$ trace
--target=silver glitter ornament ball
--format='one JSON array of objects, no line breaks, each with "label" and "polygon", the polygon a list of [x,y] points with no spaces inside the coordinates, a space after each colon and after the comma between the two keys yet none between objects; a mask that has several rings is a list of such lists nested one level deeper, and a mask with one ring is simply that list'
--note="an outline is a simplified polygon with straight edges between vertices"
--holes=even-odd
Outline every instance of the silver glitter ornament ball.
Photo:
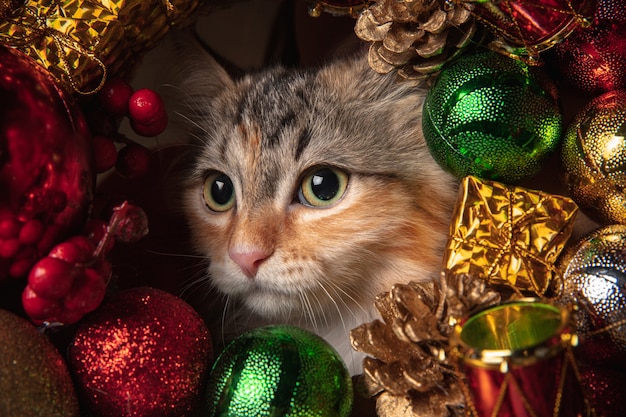
[{"label": "silver glitter ornament ball", "polygon": [[579,348],[580,357],[587,363],[626,367],[626,225],[610,225],[596,230],[582,239],[565,254],[560,265],[563,272],[563,292],[558,298],[561,302],[575,302],[579,308],[577,323],[578,333],[581,337],[581,344]]}]

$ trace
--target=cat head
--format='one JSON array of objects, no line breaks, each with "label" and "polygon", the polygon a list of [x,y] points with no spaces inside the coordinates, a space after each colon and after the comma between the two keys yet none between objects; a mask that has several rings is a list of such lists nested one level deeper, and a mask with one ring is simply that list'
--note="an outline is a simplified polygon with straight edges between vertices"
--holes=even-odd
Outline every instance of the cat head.
[{"label": "cat head", "polygon": [[340,59],[318,69],[292,70],[278,67],[233,80],[209,55],[201,54],[189,66],[182,88],[187,109],[182,112],[194,143],[190,148],[195,159],[185,182],[185,208],[197,249],[210,260],[209,275],[215,287],[267,318],[318,323],[373,307],[372,298],[395,283],[430,279],[439,272],[442,246],[446,239],[450,212],[456,193],[456,182],[439,168],[429,154],[421,132],[421,109],[425,91],[390,75],[379,75],[370,70],[362,54]]}]

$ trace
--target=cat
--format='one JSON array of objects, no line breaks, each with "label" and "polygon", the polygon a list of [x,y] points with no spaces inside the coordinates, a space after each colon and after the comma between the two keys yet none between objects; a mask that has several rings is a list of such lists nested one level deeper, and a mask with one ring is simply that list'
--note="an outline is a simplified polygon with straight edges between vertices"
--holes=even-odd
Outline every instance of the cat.
[{"label": "cat", "polygon": [[379,75],[369,68],[364,52],[342,56],[317,68],[291,69],[276,66],[234,79],[202,48],[193,48],[195,56],[185,65],[181,117],[186,120],[194,159],[183,184],[184,208],[196,250],[209,261],[205,279],[228,299],[230,313],[225,313],[223,333],[240,332],[247,328],[265,324],[292,324],[318,333],[338,351],[353,375],[359,373],[363,356],[350,347],[349,330],[378,317],[374,305],[375,297],[398,283],[429,280],[438,277],[452,209],[457,195],[458,181],[436,164],[429,153],[421,131],[421,112],[426,90],[393,74]]}]

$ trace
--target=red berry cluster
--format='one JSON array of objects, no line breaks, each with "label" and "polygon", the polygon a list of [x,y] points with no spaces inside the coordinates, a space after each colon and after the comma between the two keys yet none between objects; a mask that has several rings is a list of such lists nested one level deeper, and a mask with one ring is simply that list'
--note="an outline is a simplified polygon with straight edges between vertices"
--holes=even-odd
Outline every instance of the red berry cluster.
[{"label": "red berry cluster", "polygon": [[28,274],[28,283],[22,294],[22,304],[25,311],[32,321],[38,324],[47,323],[71,324],[77,322],[86,314],[96,309],[104,298],[107,286],[112,274],[112,266],[105,256],[112,248],[115,240],[126,242],[133,242],[148,234],[147,217],[141,208],[125,202],[112,210],[113,214],[108,224],[98,221],[92,221],[86,225],[86,236],[74,236],[54,246],[47,256],[38,260]]},{"label": "red berry cluster", "polygon": [[65,324],[72,324],[79,320],[86,314],[96,309],[103,300],[112,269],[110,263],[103,259],[97,259],[94,255],[95,249],[94,244],[85,236],[75,236],[53,247],[48,256],[39,260],[31,270],[28,276],[28,284],[22,294],[22,303],[25,311],[34,323],[40,324],[44,322],[57,322]]},{"label": "red berry cluster", "polygon": [[17,278],[25,276],[38,258],[39,254],[48,252],[58,238],[61,231],[61,226],[54,224],[46,226],[42,220],[35,218],[22,220],[9,209],[0,207],[0,281],[10,277]]},{"label": "red berry cluster", "polygon": [[[95,168],[98,173],[104,172],[115,166],[116,170],[125,177],[133,178],[146,173],[148,169],[149,150],[143,146],[118,133],[117,128],[121,119],[125,117],[129,117],[131,127],[136,134],[146,137],[156,136],[163,132],[167,126],[168,118],[164,103],[160,96],[153,90],[145,88],[134,91],[133,87],[121,78],[107,80],[97,96],[99,106],[92,113],[90,127],[94,135],[93,142],[95,158]],[[118,152],[118,144],[122,145]]]}]

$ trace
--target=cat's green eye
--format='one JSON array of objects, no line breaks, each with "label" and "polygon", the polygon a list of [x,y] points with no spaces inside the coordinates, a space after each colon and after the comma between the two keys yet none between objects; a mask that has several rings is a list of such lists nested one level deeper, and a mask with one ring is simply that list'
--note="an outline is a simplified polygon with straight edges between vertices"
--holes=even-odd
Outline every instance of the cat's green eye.
[{"label": "cat's green eye", "polygon": [[298,194],[299,203],[313,207],[327,207],[337,202],[344,194],[347,188],[348,182],[348,174],[341,170],[333,167],[320,167],[310,171],[304,176]]},{"label": "cat's green eye", "polygon": [[208,208],[216,212],[223,212],[228,210],[234,206],[235,200],[235,190],[232,182],[226,174],[219,172],[211,172],[205,179],[203,187],[203,198]]}]

